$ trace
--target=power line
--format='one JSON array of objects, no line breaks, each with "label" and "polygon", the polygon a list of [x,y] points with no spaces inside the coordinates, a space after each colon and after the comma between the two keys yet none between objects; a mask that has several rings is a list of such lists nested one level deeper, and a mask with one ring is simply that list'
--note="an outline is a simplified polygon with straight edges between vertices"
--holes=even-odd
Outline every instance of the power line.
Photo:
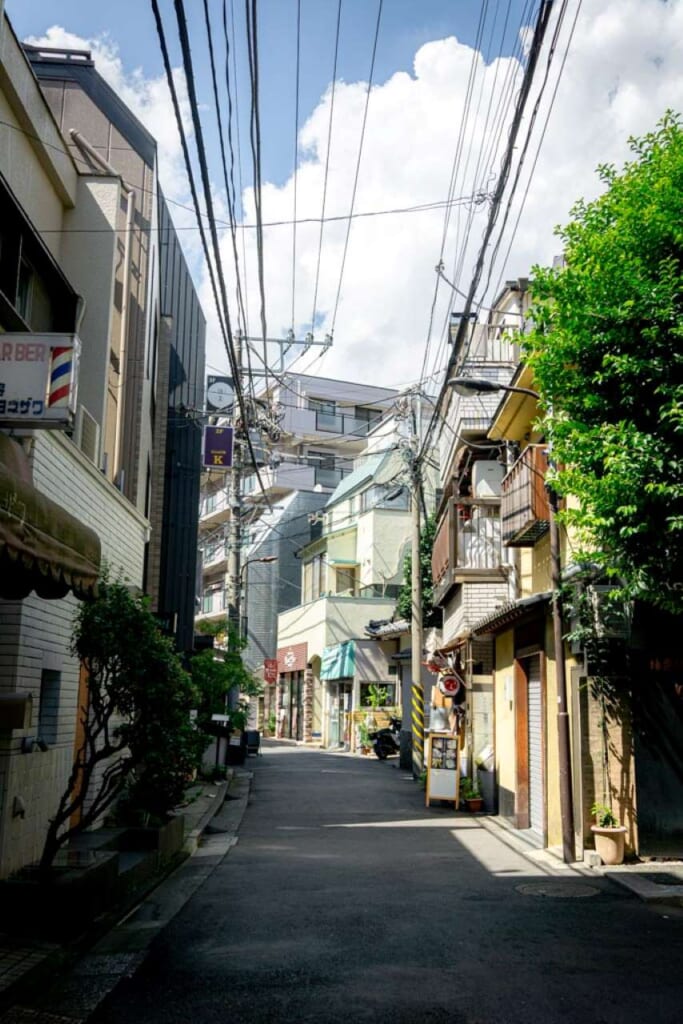
[{"label": "power line", "polygon": [[257,227],[256,232],[257,264],[260,299],[260,315],[264,355],[264,366],[267,371],[267,330],[264,267],[264,257],[262,211],[261,154],[261,145],[259,95],[258,28],[257,9],[257,0],[245,0],[247,44],[251,89],[250,141],[252,154],[254,201]]},{"label": "power line", "polygon": [[487,247],[496,224],[499,210],[510,173],[517,136],[535,72],[541,48],[549,21],[553,0],[541,0],[540,6],[531,43],[527,65],[517,101],[501,170],[496,187],[492,205],[466,301],[463,316],[460,322],[442,386],[418,458],[422,458],[430,442],[437,419],[440,415],[444,399],[448,391],[448,379],[460,360],[462,348],[469,325],[469,315],[482,273]]},{"label": "power line", "polygon": [[311,321],[311,330],[315,330],[318,291],[321,261],[324,225],[326,222],[325,213],[331,146],[335,94],[337,74],[338,50],[339,46],[342,0],[338,1],[334,53],[330,103],[330,114],[328,126],[327,148],[323,184],[322,207],[320,221],[320,228],[312,310]]},{"label": "power line", "polygon": [[383,0],[379,0],[368,83],[360,137],[358,153],[351,200],[351,205],[341,265],[339,281],[331,323],[330,332],[333,336],[341,293],[349,242],[353,211],[354,210],[367,121],[369,103],[371,92],[383,4]]},{"label": "power line", "polygon": [[296,285],[297,199],[298,177],[298,135],[300,88],[300,55],[301,33],[301,0],[297,0],[296,54],[296,68],[295,77],[296,81],[295,94],[294,156],[293,210],[292,251],[292,302],[291,325],[292,334],[295,330],[295,307]]}]

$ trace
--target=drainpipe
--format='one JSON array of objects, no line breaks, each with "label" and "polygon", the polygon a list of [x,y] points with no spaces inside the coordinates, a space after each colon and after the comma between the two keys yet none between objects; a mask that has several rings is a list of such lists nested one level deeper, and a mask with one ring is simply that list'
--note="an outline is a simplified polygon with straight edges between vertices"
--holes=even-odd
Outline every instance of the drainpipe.
[{"label": "drainpipe", "polygon": [[[118,171],[96,151],[88,141],[76,129],[71,129],[69,133],[73,142],[88,162],[111,176],[119,178],[127,201],[126,225],[125,229],[122,284],[122,296],[120,322],[119,367],[120,378],[124,378],[128,327],[129,290],[132,232],[136,194],[134,189],[126,183]],[[115,478],[118,471],[121,448],[123,410],[122,405],[117,411],[114,451],[112,462],[112,473]],[[122,398],[122,386],[119,386],[119,398]],[[120,489],[124,490],[122,481]]]}]

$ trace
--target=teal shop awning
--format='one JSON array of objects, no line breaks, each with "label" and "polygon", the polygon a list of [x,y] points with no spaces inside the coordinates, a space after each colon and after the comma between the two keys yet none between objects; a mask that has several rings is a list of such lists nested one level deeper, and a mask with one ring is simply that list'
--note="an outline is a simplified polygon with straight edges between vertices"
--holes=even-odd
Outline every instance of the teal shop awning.
[{"label": "teal shop awning", "polygon": [[324,648],[320,676],[321,680],[333,680],[353,677],[355,673],[355,640],[349,640],[336,645]]}]

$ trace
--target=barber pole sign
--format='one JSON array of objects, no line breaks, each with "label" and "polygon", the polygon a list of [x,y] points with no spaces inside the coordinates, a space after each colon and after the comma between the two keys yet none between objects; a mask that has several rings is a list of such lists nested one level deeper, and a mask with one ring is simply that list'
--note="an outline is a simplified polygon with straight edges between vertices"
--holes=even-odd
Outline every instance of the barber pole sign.
[{"label": "barber pole sign", "polygon": [[76,399],[80,342],[76,335],[38,334],[24,332],[0,334],[0,427],[19,427],[63,429],[71,425],[76,408]]}]

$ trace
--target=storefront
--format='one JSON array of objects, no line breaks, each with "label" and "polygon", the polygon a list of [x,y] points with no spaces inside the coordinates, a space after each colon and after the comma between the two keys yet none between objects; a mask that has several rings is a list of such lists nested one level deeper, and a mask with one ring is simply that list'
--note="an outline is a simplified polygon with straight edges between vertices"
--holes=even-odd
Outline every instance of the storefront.
[{"label": "storefront", "polygon": [[356,645],[354,639],[324,648],[320,676],[325,688],[325,701],[327,725],[326,733],[327,747],[349,747],[351,743],[351,715],[353,708],[353,691],[356,662]]},{"label": "storefront", "polygon": [[278,738],[304,740],[304,683],[308,654],[308,643],[301,643],[278,649],[277,656],[278,679],[276,693],[276,734]]}]

